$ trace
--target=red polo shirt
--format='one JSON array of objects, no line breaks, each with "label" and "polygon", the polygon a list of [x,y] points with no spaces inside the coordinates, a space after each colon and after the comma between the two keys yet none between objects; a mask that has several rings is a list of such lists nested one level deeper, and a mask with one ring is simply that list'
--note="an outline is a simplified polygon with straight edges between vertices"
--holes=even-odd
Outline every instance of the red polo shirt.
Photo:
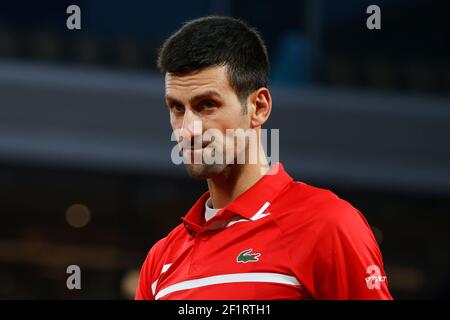
[{"label": "red polo shirt", "polygon": [[246,299],[256,300],[273,299],[392,299],[388,289],[381,253],[367,221],[357,209],[328,190],[314,187],[302,182],[295,182],[285,171],[281,164],[277,163],[269,174],[262,177],[257,183],[220,211],[206,223],[204,217],[205,203],[209,197],[208,191],[197,201],[184,218],[182,223],[152,247],[142,267],[135,299]]}]

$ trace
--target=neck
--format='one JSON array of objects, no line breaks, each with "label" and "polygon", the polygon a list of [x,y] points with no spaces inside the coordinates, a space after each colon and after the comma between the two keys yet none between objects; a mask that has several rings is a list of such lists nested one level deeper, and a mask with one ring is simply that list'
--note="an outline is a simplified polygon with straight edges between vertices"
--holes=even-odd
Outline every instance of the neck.
[{"label": "neck", "polygon": [[269,165],[265,157],[260,163],[254,164],[232,164],[226,167],[222,173],[212,178],[207,180],[210,195],[212,202],[214,208],[222,208],[230,203],[255,184],[269,169]]}]

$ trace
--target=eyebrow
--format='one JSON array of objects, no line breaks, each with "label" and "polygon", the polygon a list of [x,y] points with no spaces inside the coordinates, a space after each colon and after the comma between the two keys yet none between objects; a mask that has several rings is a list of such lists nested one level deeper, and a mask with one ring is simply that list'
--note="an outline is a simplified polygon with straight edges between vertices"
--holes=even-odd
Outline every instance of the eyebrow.
[{"label": "eyebrow", "polygon": [[[202,93],[192,97],[189,99],[189,103],[193,103],[193,102],[201,100],[205,98],[208,98],[212,96],[220,98],[223,97],[217,91],[211,90],[209,90]],[[165,98],[166,100],[175,102],[182,105],[182,103],[177,99],[168,95],[166,95]]]}]

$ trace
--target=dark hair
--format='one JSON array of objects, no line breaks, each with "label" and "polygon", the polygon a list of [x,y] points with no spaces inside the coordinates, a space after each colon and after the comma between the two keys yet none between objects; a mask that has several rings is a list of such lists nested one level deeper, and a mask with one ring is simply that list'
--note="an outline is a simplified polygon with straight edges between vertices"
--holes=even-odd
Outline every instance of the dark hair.
[{"label": "dark hair", "polygon": [[267,87],[269,75],[269,61],[266,47],[263,40],[255,29],[250,27],[244,22],[236,18],[217,16],[207,16],[187,22],[176,32],[167,39],[159,51],[158,62],[158,68],[163,73],[186,73],[203,69],[212,66],[226,66],[228,80],[241,102],[245,101],[249,94],[261,87]]}]

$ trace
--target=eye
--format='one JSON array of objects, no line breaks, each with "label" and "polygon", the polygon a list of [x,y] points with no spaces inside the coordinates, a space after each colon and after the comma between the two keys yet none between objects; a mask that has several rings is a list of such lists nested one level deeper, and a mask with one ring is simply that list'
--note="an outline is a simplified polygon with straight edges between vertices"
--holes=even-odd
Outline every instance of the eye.
[{"label": "eye", "polygon": [[213,108],[217,106],[216,102],[212,100],[204,100],[206,101],[202,101],[200,104],[201,107],[207,109]]},{"label": "eye", "polygon": [[169,109],[174,112],[179,113],[185,112],[184,111],[184,106],[181,105],[176,103],[172,103],[174,104],[169,105]]}]

